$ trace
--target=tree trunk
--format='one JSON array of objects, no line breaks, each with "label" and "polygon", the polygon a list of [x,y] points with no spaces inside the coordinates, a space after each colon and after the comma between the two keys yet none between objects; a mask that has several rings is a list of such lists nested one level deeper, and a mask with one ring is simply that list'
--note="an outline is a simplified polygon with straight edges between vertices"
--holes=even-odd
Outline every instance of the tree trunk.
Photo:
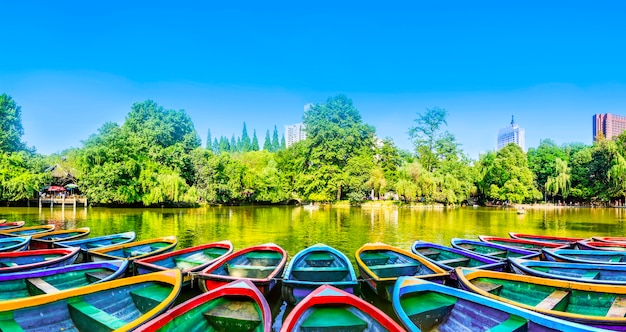
[{"label": "tree trunk", "polygon": [[338,188],[336,200],[339,201],[341,197],[341,186],[338,187]]}]

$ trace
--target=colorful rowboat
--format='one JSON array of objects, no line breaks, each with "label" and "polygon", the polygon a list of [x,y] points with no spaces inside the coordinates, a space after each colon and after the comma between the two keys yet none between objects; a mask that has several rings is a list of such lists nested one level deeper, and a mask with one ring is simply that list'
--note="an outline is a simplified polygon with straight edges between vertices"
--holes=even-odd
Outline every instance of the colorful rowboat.
[{"label": "colorful rowboat", "polygon": [[52,249],[30,250],[14,252],[6,252],[0,253],[0,273],[10,273],[22,271],[31,271],[45,268],[49,268],[63,266],[71,264],[74,262],[78,254],[78,248],[66,248],[64,249]]},{"label": "colorful rowboat", "polygon": [[64,230],[55,231],[32,235],[31,238],[30,249],[48,249],[53,247],[53,243],[58,241],[62,241],[76,239],[81,238],[87,236],[90,232],[90,228],[86,227],[83,228]]},{"label": "colorful rowboat", "polygon": [[593,242],[594,241],[605,242],[609,242],[626,243],[626,237],[592,237]]},{"label": "colorful rowboat", "polygon": [[429,260],[446,271],[450,271],[459,266],[468,267],[480,268],[498,271],[502,271],[506,267],[506,263],[501,260],[480,255],[473,252],[448,247],[428,242],[420,241],[415,241],[411,248],[412,252]]},{"label": "colorful rowboat", "polygon": [[583,250],[599,250],[620,251],[626,251],[626,243],[614,242],[590,241],[580,241],[575,244],[578,249]]},{"label": "colorful rowboat", "polygon": [[25,221],[22,221],[8,222],[5,220],[0,220],[0,231],[12,229],[16,228],[23,227],[25,223]]},{"label": "colorful rowboat", "polygon": [[539,251],[543,248],[560,248],[564,246],[563,244],[538,241],[527,240],[506,238],[481,235],[478,238],[482,241],[488,243],[492,243],[506,246],[531,250]]},{"label": "colorful rowboat", "polygon": [[560,262],[585,263],[594,264],[605,264],[626,265],[626,252],[620,251],[598,250],[586,250],[564,249],[544,249],[542,252],[544,260]]},{"label": "colorful rowboat", "polygon": [[493,299],[547,315],[596,327],[622,331],[626,330],[626,287],[620,286],[583,283],[498,272],[463,268],[457,268],[455,272],[460,285],[465,289]]},{"label": "colorful rowboat", "polygon": [[280,332],[303,331],[361,331],[366,332],[383,331],[396,332],[405,330],[392,319],[380,310],[369,303],[353,295],[329,285],[323,285],[315,290],[294,307],[282,324]]},{"label": "colorful rowboat", "polygon": [[195,297],[171,309],[138,328],[136,332],[159,331],[245,331],[259,332],[272,331],[272,317],[270,307],[263,295],[255,285],[248,280],[243,279],[229,283]]},{"label": "colorful rowboat", "polygon": [[576,242],[586,240],[585,238],[570,237],[566,237],[543,235],[536,235],[519,233],[513,232],[509,232],[509,236],[514,239],[518,239],[535,241],[555,243],[563,245],[567,245],[572,244]]},{"label": "colorful rowboat", "polygon": [[249,247],[232,253],[223,257],[210,266],[197,274],[194,274],[194,278],[198,278],[198,283],[201,289],[205,292],[236,280],[247,279],[254,283],[266,297],[277,284],[277,278],[281,276],[286,264],[287,258],[287,252],[278,245],[271,243]]},{"label": "colorful rowboat", "polygon": [[282,294],[287,303],[295,305],[303,299],[314,290],[323,284],[327,284],[344,291],[353,294],[358,290],[358,281],[355,272],[349,259],[342,253],[336,249],[323,244],[316,244],[299,252],[292,258],[285,271],[282,283]]},{"label": "colorful rowboat", "polygon": [[173,303],[180,291],[182,278],[179,270],[169,270],[161,272],[133,277],[119,279],[64,291],[23,299],[3,301],[0,310],[0,328],[4,331],[111,331],[128,331],[134,329],[163,312]]},{"label": "colorful rowboat", "polygon": [[112,261],[92,263],[75,264],[53,268],[49,268],[41,270],[4,274],[0,274],[0,301],[8,300],[45,294],[56,293],[60,291],[88,285],[96,283],[109,281],[117,278],[123,276],[128,265],[127,261],[119,261]]},{"label": "colorful rowboat", "polygon": [[206,268],[215,262],[220,258],[233,252],[233,244],[227,240],[187,248],[136,260],[135,267],[137,274],[144,274],[174,268],[181,270],[183,277],[183,284],[189,284],[191,278],[190,273],[200,271]]},{"label": "colorful rowboat", "polygon": [[410,331],[526,331],[530,332],[547,331],[603,331],[599,329],[543,315],[508,304],[461,290],[410,277],[400,277],[394,289],[393,302],[393,309],[404,326]]},{"label": "colorful rowboat", "polygon": [[482,255],[499,259],[504,260],[507,258],[518,257],[538,257],[539,253],[537,251],[507,246],[493,243],[457,238],[452,238],[451,243],[452,247],[459,249],[471,251]]},{"label": "colorful rowboat", "polygon": [[76,261],[81,262],[89,261],[91,259],[89,255],[89,250],[100,249],[110,247],[110,246],[123,244],[131,242],[135,240],[136,236],[135,232],[128,232],[115,234],[91,238],[70,241],[54,242],[52,246],[61,248],[74,247],[79,247],[80,249],[79,257]]},{"label": "colorful rowboat", "polygon": [[626,286],[626,265],[622,265],[578,263],[566,263],[550,261],[542,261],[519,259],[510,259],[511,270],[515,273],[546,278],[550,278],[580,282],[586,282],[600,284],[621,285]]},{"label": "colorful rowboat", "polygon": [[15,228],[0,231],[0,236],[30,236],[43,233],[50,232],[54,231],[56,225],[50,224],[35,226]]},{"label": "colorful rowboat", "polygon": [[177,244],[177,238],[174,236],[169,236],[167,237],[155,238],[141,241],[125,243],[92,250],[89,251],[90,258],[94,261],[113,260],[121,259],[125,260],[134,261],[138,259],[144,258],[171,251],[174,249]]},{"label": "colorful rowboat", "polygon": [[391,297],[394,285],[398,277],[403,276],[414,276],[439,282],[443,282],[449,275],[445,270],[428,260],[409,251],[381,243],[368,243],[359,248],[356,253],[356,260],[359,271],[361,277],[370,288],[382,298],[391,301]]},{"label": "colorful rowboat", "polygon": [[22,251],[27,249],[30,242],[31,238],[30,236],[24,236],[22,237],[12,237],[0,238],[0,252]]}]

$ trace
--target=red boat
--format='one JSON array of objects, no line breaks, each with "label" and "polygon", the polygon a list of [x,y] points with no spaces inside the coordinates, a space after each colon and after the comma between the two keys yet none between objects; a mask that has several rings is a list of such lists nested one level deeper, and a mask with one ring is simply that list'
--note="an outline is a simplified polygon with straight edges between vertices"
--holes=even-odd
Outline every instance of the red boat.
[{"label": "red boat", "polygon": [[484,242],[497,244],[511,247],[539,251],[543,248],[560,248],[570,246],[559,243],[554,243],[538,241],[497,237],[481,235],[480,234],[479,239]]},{"label": "red boat", "polygon": [[607,242],[613,242],[622,243],[626,243],[626,237],[592,237],[592,241]]},{"label": "red boat", "polygon": [[254,283],[266,297],[277,284],[277,278],[281,276],[286,264],[287,258],[287,253],[284,249],[277,245],[272,243],[259,245],[246,248],[225,256],[195,276],[201,289],[205,292],[236,280],[247,279]]},{"label": "red boat", "polygon": [[0,273],[9,273],[21,271],[35,270],[54,267],[58,267],[72,264],[76,260],[80,248],[76,247],[71,248],[46,249],[36,250],[30,250],[14,252],[4,252],[0,253]]},{"label": "red boat", "polygon": [[597,250],[620,251],[626,251],[626,242],[621,243],[617,242],[612,242],[590,241],[580,241],[576,243],[577,248],[581,250]]},{"label": "red boat", "polygon": [[294,307],[282,324],[281,332],[299,331],[305,329],[313,331],[329,329],[330,330],[353,331],[406,331],[401,326],[379,309],[367,302],[353,295],[329,285],[324,285],[319,287],[302,300],[299,304]]},{"label": "red boat", "polygon": [[544,235],[535,235],[519,233],[511,232],[510,231],[509,236],[514,239],[518,239],[536,241],[555,243],[565,245],[569,245],[579,241],[587,240],[585,238],[567,237],[554,236]]},{"label": "red boat", "polygon": [[136,331],[173,331],[212,330],[211,326],[218,326],[224,330],[237,331],[241,330],[250,331],[272,331],[272,316],[269,304],[256,286],[248,280],[241,280],[224,285],[213,290],[195,297],[175,307],[160,315],[141,326]]},{"label": "red boat", "polygon": [[25,223],[25,221],[22,221],[8,222],[5,220],[0,220],[0,231],[5,230],[12,229],[16,228],[23,227]]}]

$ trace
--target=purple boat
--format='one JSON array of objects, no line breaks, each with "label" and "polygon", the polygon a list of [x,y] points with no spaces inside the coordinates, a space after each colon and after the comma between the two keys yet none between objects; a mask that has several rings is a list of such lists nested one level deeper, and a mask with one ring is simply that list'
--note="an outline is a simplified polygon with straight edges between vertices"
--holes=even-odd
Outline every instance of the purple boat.
[{"label": "purple boat", "polygon": [[411,248],[412,252],[429,260],[440,267],[448,271],[452,270],[457,267],[468,267],[492,270],[497,271],[503,271],[507,263],[498,259],[484,256],[469,251],[457,249],[428,242],[420,241],[415,241]]},{"label": "purple boat", "polygon": [[53,249],[30,250],[14,252],[6,252],[0,253],[0,273],[10,273],[22,271],[29,271],[68,265],[72,264],[78,256],[79,248],[75,247],[76,248]]},{"label": "purple boat", "polygon": [[451,246],[457,249],[469,251],[485,256],[497,259],[504,260],[508,258],[513,258],[522,257],[528,259],[532,259],[540,255],[537,251],[518,248],[482,241],[457,238],[453,238],[451,241]]}]

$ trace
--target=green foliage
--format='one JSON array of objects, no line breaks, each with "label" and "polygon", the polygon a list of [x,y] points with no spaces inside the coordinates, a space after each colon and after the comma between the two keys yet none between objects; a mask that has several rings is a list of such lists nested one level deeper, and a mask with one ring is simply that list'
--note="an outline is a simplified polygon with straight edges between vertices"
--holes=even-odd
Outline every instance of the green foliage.
[{"label": "green foliage", "polygon": [[5,94],[0,94],[0,152],[14,152],[26,149],[24,143],[22,143],[21,138],[23,134],[23,129],[21,119],[21,109],[9,95]]},{"label": "green foliage", "polygon": [[569,160],[569,156],[564,148],[559,148],[551,139],[542,140],[537,148],[530,148],[527,154],[528,164],[531,171],[535,174],[536,186],[541,191],[547,191],[545,186],[549,178],[554,178],[557,176],[556,165],[556,158],[566,162]]}]

